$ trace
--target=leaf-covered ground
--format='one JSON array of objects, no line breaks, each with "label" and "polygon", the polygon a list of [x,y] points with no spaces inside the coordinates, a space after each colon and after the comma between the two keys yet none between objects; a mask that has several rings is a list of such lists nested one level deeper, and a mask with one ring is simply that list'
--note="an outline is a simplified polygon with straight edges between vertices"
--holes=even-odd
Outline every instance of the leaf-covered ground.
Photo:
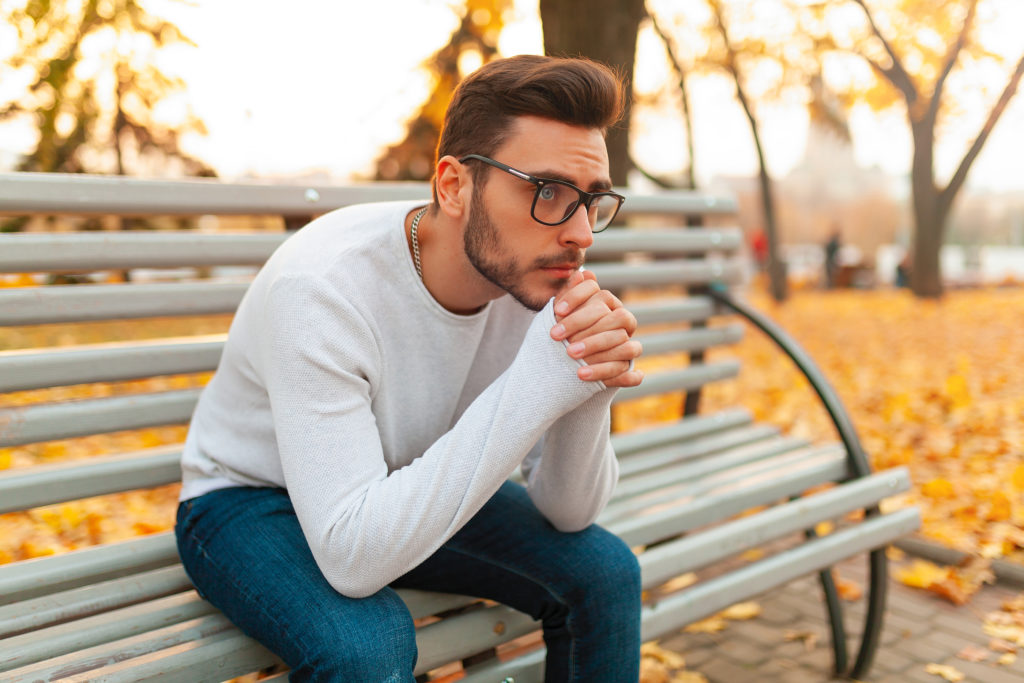
[{"label": "leaf-covered ground", "polygon": [[[793,334],[821,366],[847,406],[876,468],[907,465],[912,473],[915,489],[896,504],[914,503],[922,507],[925,537],[985,558],[1002,558],[1024,564],[1024,315],[1024,289],[952,291],[941,302],[921,301],[899,291],[800,292],[781,307],[754,293],[751,300]],[[177,488],[172,486],[152,491],[104,497],[0,516],[0,564],[171,528]],[[740,404],[751,410],[757,419],[772,422],[795,434],[822,441],[835,438],[826,414],[793,366],[754,330],[738,345],[715,352],[715,356],[739,356],[745,365],[739,379],[711,387],[702,398],[703,412]],[[0,350],[138,338],[170,334],[223,332],[227,320],[207,317],[194,321],[144,321],[0,330]],[[0,470],[178,443],[184,438],[184,427],[171,427],[0,449]],[[2,406],[201,385],[208,377],[198,375],[0,395]],[[680,402],[665,399],[619,410],[616,421],[624,426],[640,420],[677,418]],[[662,358],[646,361],[646,368],[685,360]]]}]

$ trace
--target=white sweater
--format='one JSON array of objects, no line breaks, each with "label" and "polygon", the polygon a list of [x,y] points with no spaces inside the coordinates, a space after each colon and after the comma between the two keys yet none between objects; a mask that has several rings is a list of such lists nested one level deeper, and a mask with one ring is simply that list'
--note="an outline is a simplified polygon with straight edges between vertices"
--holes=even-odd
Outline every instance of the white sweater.
[{"label": "white sweater", "polygon": [[218,370],[198,402],[183,454],[183,501],[231,485],[286,487],[318,566],[337,591],[354,598],[371,595],[425,560],[465,524],[521,464],[531,499],[557,529],[580,530],[593,522],[610,497],[619,470],[609,442],[609,406],[615,390],[576,378],[579,365],[548,332],[555,323],[551,302],[537,314],[505,295],[474,315],[455,315],[437,304],[416,274],[405,239],[404,218],[417,202],[357,205],[326,214],[291,237],[275,252],[253,282],[237,311]]}]

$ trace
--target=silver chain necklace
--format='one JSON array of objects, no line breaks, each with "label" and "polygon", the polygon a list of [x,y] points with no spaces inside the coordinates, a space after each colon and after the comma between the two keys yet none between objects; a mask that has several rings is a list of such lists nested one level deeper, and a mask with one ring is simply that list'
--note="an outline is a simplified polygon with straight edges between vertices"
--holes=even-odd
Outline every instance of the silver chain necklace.
[{"label": "silver chain necklace", "polygon": [[412,242],[414,262],[416,271],[422,282],[423,279],[419,243],[417,234],[419,222],[427,211],[427,207],[424,207],[415,215],[412,221],[410,232],[411,242]]}]

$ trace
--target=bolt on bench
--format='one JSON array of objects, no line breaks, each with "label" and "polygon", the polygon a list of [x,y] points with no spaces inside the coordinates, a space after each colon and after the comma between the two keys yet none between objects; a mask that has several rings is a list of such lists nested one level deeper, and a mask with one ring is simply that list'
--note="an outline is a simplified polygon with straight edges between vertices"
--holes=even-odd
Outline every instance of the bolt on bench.
[{"label": "bolt on bench", "polygon": [[[600,233],[587,258],[600,283],[627,298],[640,323],[645,357],[687,353],[690,362],[648,375],[642,386],[618,392],[616,405],[664,394],[680,398],[692,409],[702,385],[729,379],[741,370],[734,360],[706,360],[705,351],[740,340],[744,318],[770,336],[805,373],[835,422],[841,443],[819,446],[783,435],[738,408],[714,414],[687,413],[674,421],[612,435],[621,466],[621,483],[599,521],[638,550],[648,597],[643,614],[644,638],[654,639],[804,575],[820,572],[833,633],[835,672],[859,678],[870,668],[880,634],[886,599],[886,544],[919,528],[916,508],[880,514],[878,501],[909,488],[909,474],[902,468],[872,474],[847,414],[812,362],[777,326],[731,295],[728,287],[741,279],[741,232],[733,226],[685,228],[688,217],[701,216],[715,224],[733,219],[735,203],[690,192],[629,196],[618,220],[631,226]],[[179,563],[172,532],[161,533],[0,566],[0,678],[6,681],[221,681],[280,664],[274,656],[240,632],[195,593]],[[0,272],[85,276],[108,271],[135,273],[129,282],[112,284],[95,275],[86,284],[0,288],[0,328],[129,319],[185,317],[232,313],[248,285],[237,266],[258,267],[287,235],[280,233],[179,230],[0,234]],[[209,372],[216,368],[225,335],[198,336],[0,351],[0,449],[188,422],[200,391],[196,386],[15,406],[4,398],[14,392]],[[282,216],[291,227],[301,225],[309,216],[352,203],[430,196],[426,185],[374,185],[317,188],[39,174],[0,174],[0,215],[152,216]],[[544,651],[507,645],[537,630],[536,622],[508,608],[460,596],[407,591],[402,595],[418,622],[419,676],[461,660],[467,681],[540,681]],[[179,480],[179,447],[163,446],[0,471],[0,513],[23,511],[106,494],[171,484]],[[829,568],[836,562],[866,553],[872,574],[859,648],[851,665],[844,620]],[[688,571],[711,575],[682,590],[658,588]],[[744,551],[768,545],[766,557],[750,564],[735,561]],[[139,269],[173,269],[174,278],[147,282]],[[836,531],[818,538],[812,529],[822,521],[836,521]]]}]

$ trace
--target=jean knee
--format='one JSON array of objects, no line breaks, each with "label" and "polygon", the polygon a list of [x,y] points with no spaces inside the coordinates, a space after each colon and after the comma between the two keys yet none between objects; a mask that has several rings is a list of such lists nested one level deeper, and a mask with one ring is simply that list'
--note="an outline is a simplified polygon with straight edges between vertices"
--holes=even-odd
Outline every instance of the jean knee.
[{"label": "jean knee", "polygon": [[638,558],[629,546],[620,538],[609,532],[605,532],[607,536],[604,552],[604,570],[602,574],[606,581],[610,582],[611,586],[626,594],[634,594],[639,598],[641,587],[641,571]]},{"label": "jean knee", "polygon": [[293,668],[291,680],[302,681],[384,681],[390,683],[412,683],[417,654],[416,635],[413,621],[402,603],[401,609],[382,610],[372,624],[362,624],[363,628],[355,631],[350,627],[342,627],[330,632],[329,636],[320,638],[317,643],[307,643],[302,663]]},{"label": "jean knee", "polygon": [[578,560],[579,571],[574,574],[578,583],[577,589],[603,603],[620,599],[628,603],[639,602],[641,590],[641,577],[640,566],[637,558],[628,545],[617,536],[595,525],[585,531],[585,546]]}]

